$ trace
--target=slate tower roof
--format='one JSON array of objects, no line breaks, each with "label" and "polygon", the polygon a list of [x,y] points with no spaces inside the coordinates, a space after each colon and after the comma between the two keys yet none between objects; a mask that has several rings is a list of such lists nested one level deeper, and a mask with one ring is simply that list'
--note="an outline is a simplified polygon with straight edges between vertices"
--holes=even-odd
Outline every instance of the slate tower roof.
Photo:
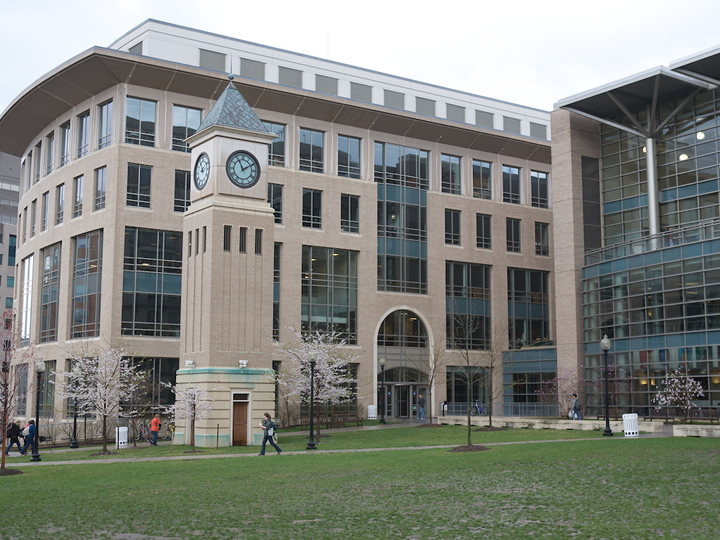
[{"label": "slate tower roof", "polygon": [[244,130],[265,133],[269,133],[252,108],[247,102],[231,80],[226,88],[199,127],[197,133],[207,128],[214,125],[243,129]]}]

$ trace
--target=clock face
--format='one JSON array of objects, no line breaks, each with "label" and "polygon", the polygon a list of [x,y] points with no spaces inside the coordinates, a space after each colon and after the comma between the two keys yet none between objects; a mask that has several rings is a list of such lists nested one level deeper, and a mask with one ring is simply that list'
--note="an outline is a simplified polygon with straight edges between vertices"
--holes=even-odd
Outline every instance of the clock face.
[{"label": "clock face", "polygon": [[206,153],[202,153],[198,158],[196,162],[194,174],[194,180],[196,188],[200,191],[205,187],[208,181],[210,172],[210,161],[208,156]]},{"label": "clock face", "polygon": [[255,185],[258,181],[260,177],[260,166],[256,158],[251,154],[245,151],[237,151],[229,156],[226,165],[226,171],[228,176],[232,183],[241,188],[249,188]]}]

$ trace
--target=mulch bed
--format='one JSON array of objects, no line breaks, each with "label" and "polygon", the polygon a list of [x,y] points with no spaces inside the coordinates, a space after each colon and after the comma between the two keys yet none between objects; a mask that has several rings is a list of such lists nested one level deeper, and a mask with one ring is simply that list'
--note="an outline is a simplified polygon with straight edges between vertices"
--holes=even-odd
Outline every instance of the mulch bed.
[{"label": "mulch bed", "polygon": [[425,424],[420,424],[416,427],[423,428],[435,428],[442,427],[442,424],[432,424],[429,423]]},{"label": "mulch bed", "polygon": [[107,452],[97,452],[90,455],[95,456],[99,456],[108,455],[106,456],[112,455],[116,455],[119,453],[117,452],[109,451]]},{"label": "mulch bed", "polygon": [[504,431],[505,429],[506,428],[498,427],[480,427],[480,428],[473,430],[476,431],[494,432],[497,431]]},{"label": "mulch bed", "polygon": [[482,451],[489,450],[489,448],[479,445],[463,445],[461,446],[455,447],[448,450],[450,452],[477,452]]},{"label": "mulch bed", "polygon": [[0,476],[8,476],[12,475],[23,474],[23,471],[18,469],[10,468],[5,468],[7,469],[0,470]]}]

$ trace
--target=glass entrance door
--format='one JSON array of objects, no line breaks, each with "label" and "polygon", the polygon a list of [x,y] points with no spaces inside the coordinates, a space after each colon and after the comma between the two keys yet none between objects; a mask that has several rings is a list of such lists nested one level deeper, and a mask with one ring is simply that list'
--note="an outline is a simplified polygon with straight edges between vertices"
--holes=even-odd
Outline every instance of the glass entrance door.
[{"label": "glass entrance door", "polygon": [[410,403],[410,388],[407,386],[395,386],[395,396],[396,406],[395,408],[397,416],[404,418],[408,418],[410,415],[411,406]]}]

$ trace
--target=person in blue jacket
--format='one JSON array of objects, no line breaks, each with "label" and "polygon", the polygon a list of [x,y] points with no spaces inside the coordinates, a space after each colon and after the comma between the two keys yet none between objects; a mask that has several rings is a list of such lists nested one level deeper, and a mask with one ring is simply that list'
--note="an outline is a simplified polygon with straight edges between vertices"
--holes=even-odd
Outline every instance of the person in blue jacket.
[{"label": "person in blue jacket", "polygon": [[21,455],[25,455],[28,448],[33,448],[33,443],[35,439],[36,430],[35,421],[31,419],[28,426],[28,434],[25,438],[25,443],[21,451]]}]

